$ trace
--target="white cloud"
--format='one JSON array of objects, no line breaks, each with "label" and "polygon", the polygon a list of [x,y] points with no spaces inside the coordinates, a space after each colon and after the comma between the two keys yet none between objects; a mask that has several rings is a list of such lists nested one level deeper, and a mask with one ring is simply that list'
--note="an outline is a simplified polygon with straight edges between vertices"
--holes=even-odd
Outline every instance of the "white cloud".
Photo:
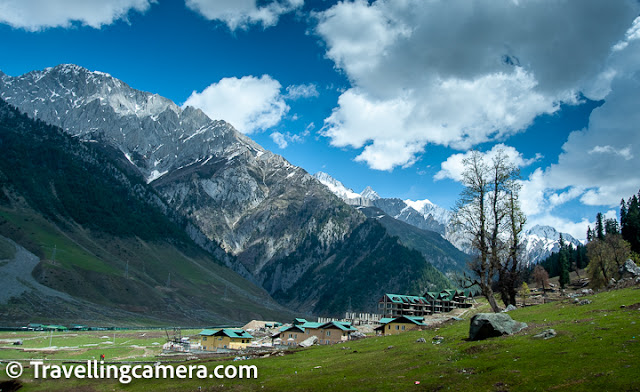
[{"label": "white cloud", "polygon": [[39,31],[47,28],[62,27],[67,28],[72,26],[75,22],[98,29],[105,25],[109,25],[120,19],[125,19],[130,11],[145,12],[155,0],[0,0],[0,23],[4,23],[16,28],[20,28],[30,31]]},{"label": "white cloud", "polygon": [[288,145],[285,135],[279,132],[272,132],[270,136],[273,141],[277,144],[280,149],[285,149]]},{"label": "white cloud", "polygon": [[[464,170],[464,165],[463,160],[471,156],[472,152],[468,152],[451,155],[446,161],[441,164],[441,169],[434,177],[435,180],[441,180],[447,178],[457,181],[461,181]],[[528,166],[535,162],[542,157],[538,154],[535,158],[525,159],[522,154],[513,147],[502,144],[497,144],[492,147],[492,149],[483,153],[483,158],[486,162],[490,162],[501,150],[508,158],[508,162],[517,167],[520,168]]]},{"label": "white cloud", "polygon": [[305,0],[280,0],[272,1],[267,3],[263,2],[259,6],[257,0],[186,0],[187,7],[200,14],[208,20],[216,20],[224,22],[232,31],[238,29],[246,29],[251,25],[256,24],[260,24],[265,28],[276,25],[281,15],[291,12],[303,6]]},{"label": "white cloud", "polygon": [[289,132],[283,133],[277,131],[270,134],[270,138],[277,144],[280,149],[284,149],[288,147],[290,143],[299,143],[303,142],[305,138],[309,135],[311,129],[313,129],[314,125],[313,123],[310,123],[302,133],[298,134],[293,134]]},{"label": "white cloud", "polygon": [[[413,0],[395,1],[379,0],[371,2],[359,0],[352,2],[341,2],[317,15],[318,25],[316,31],[327,44],[326,56],[348,75],[352,87],[342,94],[337,107],[326,121],[322,134],[335,146],[363,149],[357,160],[366,162],[370,167],[385,170],[412,163],[428,143],[464,149],[489,141],[499,141],[524,130],[541,114],[557,112],[560,103],[577,104],[580,90],[588,96],[605,94],[618,70],[607,69],[613,46],[625,37],[636,37],[629,27],[638,13],[638,3],[622,1],[606,4],[598,0],[586,0],[577,2],[468,0],[429,1]],[[382,121],[369,120],[370,112],[377,118],[388,117]]]},{"label": "white cloud", "polygon": [[293,85],[286,87],[287,95],[287,99],[293,99],[318,97],[319,93],[315,84],[309,83],[310,84]]},{"label": "white cloud", "polygon": [[221,79],[218,83],[212,84],[198,94],[195,90],[182,106],[192,106],[200,109],[211,118],[225,120],[235,127],[238,131],[249,134],[253,132],[270,128],[278,124],[289,109],[281,93],[281,84],[266,74],[259,78],[252,76],[246,76],[239,79],[234,77]]}]

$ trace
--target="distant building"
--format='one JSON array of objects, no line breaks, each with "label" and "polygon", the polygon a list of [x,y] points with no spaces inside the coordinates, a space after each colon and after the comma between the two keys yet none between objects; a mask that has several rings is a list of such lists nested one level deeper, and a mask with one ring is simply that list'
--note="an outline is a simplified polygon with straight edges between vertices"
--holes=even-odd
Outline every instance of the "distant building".
[{"label": "distant building", "polygon": [[378,301],[378,312],[384,316],[382,317],[393,318],[404,316],[412,316],[421,317],[433,313],[432,304],[424,297],[418,296],[391,294],[386,294]]},{"label": "distant building", "polygon": [[385,294],[378,302],[378,311],[383,317],[390,318],[394,318],[402,316],[417,317],[423,317],[435,313],[448,312],[456,308],[467,308],[472,306],[470,300],[472,295],[461,290],[447,289],[440,292],[427,292],[422,296],[418,296],[391,294]]},{"label": "distant building", "polygon": [[332,344],[347,341],[351,333],[357,331],[350,323],[334,321],[323,323],[310,322],[306,321],[300,324],[294,324],[304,319],[296,319],[293,325],[284,327],[276,334],[271,337],[275,338],[280,338],[283,345],[296,346],[305,340],[313,336],[317,336],[319,344]]},{"label": "distant building", "polygon": [[423,321],[423,317],[400,316],[395,318],[385,318],[380,320],[381,325],[374,329],[377,334],[386,335],[392,335],[401,333],[406,331],[423,329],[422,328],[428,326]]},{"label": "distant building", "polygon": [[203,351],[215,351],[219,349],[230,349],[237,350],[246,348],[251,343],[252,335],[241,329],[226,329],[212,330],[206,329],[200,332],[200,343]]}]

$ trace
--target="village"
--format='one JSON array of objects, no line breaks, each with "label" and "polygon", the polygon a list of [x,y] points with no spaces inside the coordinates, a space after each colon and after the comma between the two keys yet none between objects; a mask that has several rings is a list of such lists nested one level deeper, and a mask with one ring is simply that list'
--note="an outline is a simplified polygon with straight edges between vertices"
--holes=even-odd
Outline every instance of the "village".
[{"label": "village", "polygon": [[392,335],[413,330],[421,329],[452,318],[456,318],[473,306],[471,292],[453,289],[447,289],[440,292],[427,292],[422,296],[387,294],[378,299],[377,314],[347,312],[342,319],[320,317],[315,321],[309,321],[304,318],[296,318],[291,323],[285,324],[273,321],[263,321],[253,320],[241,328],[203,329],[192,342],[183,338],[168,342],[164,352],[227,353],[238,351],[308,347],[315,344],[326,345],[339,343],[374,335]]}]

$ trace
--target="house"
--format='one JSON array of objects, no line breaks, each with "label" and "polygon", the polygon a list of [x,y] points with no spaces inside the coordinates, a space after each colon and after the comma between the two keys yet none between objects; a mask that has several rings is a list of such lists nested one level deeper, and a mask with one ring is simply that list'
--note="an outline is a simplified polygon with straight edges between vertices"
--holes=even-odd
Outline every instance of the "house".
[{"label": "house", "polygon": [[334,321],[331,321],[319,326],[319,337],[317,334],[319,344],[330,344],[344,342],[349,340],[349,335],[353,332],[358,331],[350,323]]},{"label": "house", "polygon": [[422,328],[428,326],[422,321],[425,320],[421,317],[403,316],[398,317],[390,319],[389,318],[381,320],[381,325],[375,329],[376,333],[383,335],[392,335],[401,333],[406,331],[423,329]]},{"label": "house", "polygon": [[428,301],[426,297],[394,294],[385,294],[378,302],[378,312],[384,316],[393,318],[401,316],[412,316],[419,317],[433,313],[432,312],[432,303]]},{"label": "house", "polygon": [[296,319],[293,325],[283,328],[276,334],[272,338],[280,338],[283,345],[296,346],[305,340],[313,336],[317,336],[319,344],[330,344],[347,341],[351,333],[357,331],[350,323],[344,322],[332,321],[324,323],[310,322],[306,321],[302,324],[294,324],[304,319]]},{"label": "house", "polygon": [[225,329],[213,330],[205,329],[199,333],[200,337],[200,343],[203,351],[215,351],[219,349],[232,349],[237,350],[246,348],[251,343],[252,335],[241,329],[233,329],[223,328]]},{"label": "house", "polygon": [[308,338],[309,336],[305,334],[305,329],[300,325],[293,325],[281,328],[279,332],[273,335],[272,338],[280,338],[282,342],[282,345],[292,346],[296,346],[300,343]]}]

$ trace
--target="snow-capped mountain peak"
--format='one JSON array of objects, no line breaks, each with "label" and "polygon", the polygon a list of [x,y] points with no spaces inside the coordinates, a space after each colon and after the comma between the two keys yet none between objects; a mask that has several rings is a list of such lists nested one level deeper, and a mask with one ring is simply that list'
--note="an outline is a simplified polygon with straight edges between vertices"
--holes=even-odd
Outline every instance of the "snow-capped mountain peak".
[{"label": "snow-capped mountain peak", "polygon": [[371,200],[375,200],[380,199],[380,196],[369,186],[367,186],[360,194],[361,197],[365,199]]},{"label": "snow-capped mountain peak", "polygon": [[360,198],[360,194],[356,193],[351,189],[346,187],[339,181],[334,178],[328,174],[323,172],[318,172],[312,176],[315,178],[327,187],[337,196],[343,199],[351,199]]},{"label": "snow-capped mountain peak", "polygon": [[553,252],[558,252],[560,249],[559,239],[561,234],[566,245],[575,248],[583,243],[566,233],[561,233],[551,226],[537,225],[525,232],[521,239],[521,243],[528,255],[528,263],[533,264],[537,263],[548,257]]}]

